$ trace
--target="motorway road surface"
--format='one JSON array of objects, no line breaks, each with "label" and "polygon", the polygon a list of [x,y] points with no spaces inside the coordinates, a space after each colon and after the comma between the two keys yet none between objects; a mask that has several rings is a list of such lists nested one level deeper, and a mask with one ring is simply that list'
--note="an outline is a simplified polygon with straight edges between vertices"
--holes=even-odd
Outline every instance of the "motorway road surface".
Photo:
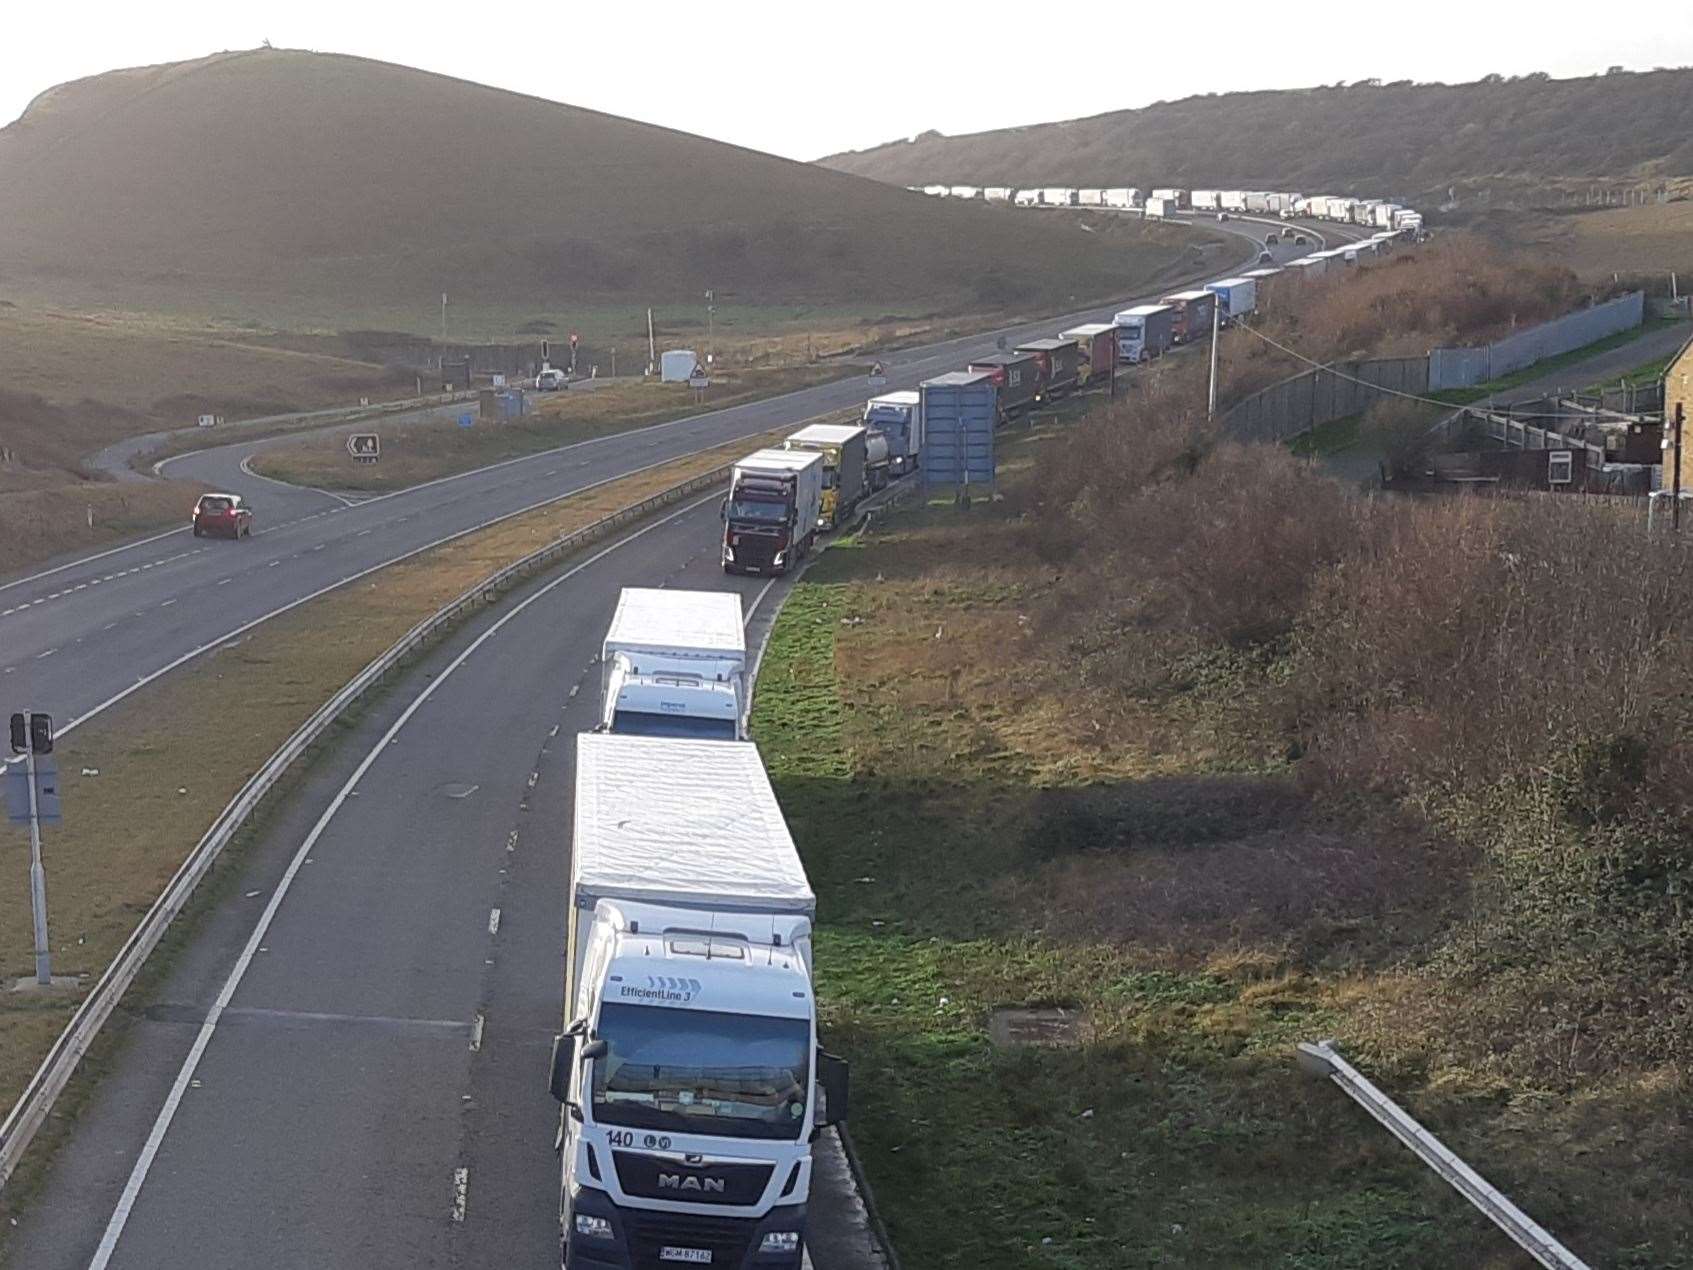
[{"label": "motorway road surface", "polygon": [[[753,615],[748,641],[756,648],[786,584],[724,578],[718,562],[717,498],[713,494],[634,531],[484,611],[412,669],[315,768],[251,850],[228,867],[197,937],[183,949],[99,1085],[16,1234],[9,1264],[30,1270],[226,1270],[230,1267],[539,1267],[557,1264],[557,1109],[545,1088],[550,1040],[560,1018],[575,733],[591,726],[600,688],[595,657],[621,585],[736,589]],[[862,1270],[879,1265],[832,1138],[818,1171],[813,1257],[818,1270]]]},{"label": "motorway road surface", "polygon": [[[856,378],[536,454],[358,502],[253,476],[242,465],[265,441],[244,441],[171,460],[169,471],[243,493],[255,508],[255,533],[246,541],[199,540],[183,528],[0,583],[0,693],[15,704],[53,713],[63,731],[197,653],[297,603],[469,529],[652,465],[834,410],[862,405],[866,392],[862,378]],[[886,355],[888,389],[914,387],[923,379],[961,366],[973,355],[1113,313],[1121,304]],[[1218,227],[1245,237],[1251,227]]]}]

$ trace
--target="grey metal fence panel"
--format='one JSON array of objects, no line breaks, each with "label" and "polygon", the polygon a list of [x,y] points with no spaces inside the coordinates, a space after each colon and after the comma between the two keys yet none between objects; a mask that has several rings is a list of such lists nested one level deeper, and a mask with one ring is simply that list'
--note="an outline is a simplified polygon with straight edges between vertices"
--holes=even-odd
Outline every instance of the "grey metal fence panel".
[{"label": "grey metal fence panel", "polygon": [[1242,440],[1282,442],[1320,425],[1364,412],[1372,403],[1394,392],[1418,394],[1427,391],[1428,363],[1425,357],[1380,359],[1343,363],[1329,369],[1315,369],[1290,378],[1243,399],[1223,415],[1220,426],[1226,435]]},{"label": "grey metal fence panel", "polygon": [[1474,348],[1436,349],[1429,352],[1429,387],[1434,390],[1475,386],[1640,325],[1645,313],[1645,292],[1633,292],[1613,300],[1516,333],[1490,345]]}]

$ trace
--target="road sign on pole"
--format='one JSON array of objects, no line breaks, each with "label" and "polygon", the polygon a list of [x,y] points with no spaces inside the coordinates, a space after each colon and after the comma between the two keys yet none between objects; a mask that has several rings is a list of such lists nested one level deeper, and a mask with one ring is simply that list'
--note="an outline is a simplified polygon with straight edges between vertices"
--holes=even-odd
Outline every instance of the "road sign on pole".
[{"label": "road sign on pole", "polygon": [[36,980],[40,987],[52,986],[44,868],[42,863],[40,825],[43,818],[58,819],[57,775],[55,762],[49,757],[52,747],[52,721],[49,715],[25,711],[14,714],[11,719],[11,738],[14,748],[24,753],[24,769],[6,773],[9,812],[14,801],[14,777],[23,776],[22,818],[29,823],[31,852],[30,877]]}]

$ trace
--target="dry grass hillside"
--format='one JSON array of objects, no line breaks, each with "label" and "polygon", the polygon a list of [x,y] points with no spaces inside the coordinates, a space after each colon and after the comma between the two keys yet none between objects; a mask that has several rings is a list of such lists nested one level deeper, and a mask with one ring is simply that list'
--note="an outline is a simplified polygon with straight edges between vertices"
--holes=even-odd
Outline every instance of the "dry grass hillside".
[{"label": "dry grass hillside", "polygon": [[1118,295],[1175,255],[1131,225],[1037,224],[999,209],[948,207],[869,181],[649,125],[403,67],[346,56],[264,49],[100,75],[46,91],[0,137],[0,293],[68,294],[109,304],[202,311],[212,299],[243,315],[333,318],[383,298],[414,304],[426,315],[442,290],[459,302],[663,304],[717,288],[740,304],[921,305],[924,312],[969,311]]},{"label": "dry grass hillside", "polygon": [[928,182],[1105,184],[1203,186],[1222,184],[1416,197],[1457,187],[1532,200],[1549,185],[1575,188],[1602,181],[1660,183],[1693,176],[1693,140],[1684,124],[1693,111],[1693,69],[1558,80],[1539,75],[1455,85],[1363,82],[1347,86],[1200,96],[1087,118],[952,137],[935,133],[821,160],[825,166],[903,185]]}]

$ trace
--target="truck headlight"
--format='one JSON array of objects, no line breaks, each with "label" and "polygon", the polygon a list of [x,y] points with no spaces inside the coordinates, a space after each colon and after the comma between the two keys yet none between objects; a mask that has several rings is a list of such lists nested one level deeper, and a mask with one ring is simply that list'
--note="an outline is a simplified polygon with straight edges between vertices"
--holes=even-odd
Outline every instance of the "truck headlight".
[{"label": "truck headlight", "polygon": [[785,550],[776,552],[772,560],[773,565],[778,567],[783,564],[786,556]]},{"label": "truck headlight", "polygon": [[759,1254],[792,1254],[798,1251],[800,1236],[798,1231],[772,1231],[764,1235],[759,1248]]},{"label": "truck headlight", "polygon": [[613,1237],[611,1223],[604,1217],[578,1213],[573,1217],[576,1235],[586,1238],[610,1241]]}]

